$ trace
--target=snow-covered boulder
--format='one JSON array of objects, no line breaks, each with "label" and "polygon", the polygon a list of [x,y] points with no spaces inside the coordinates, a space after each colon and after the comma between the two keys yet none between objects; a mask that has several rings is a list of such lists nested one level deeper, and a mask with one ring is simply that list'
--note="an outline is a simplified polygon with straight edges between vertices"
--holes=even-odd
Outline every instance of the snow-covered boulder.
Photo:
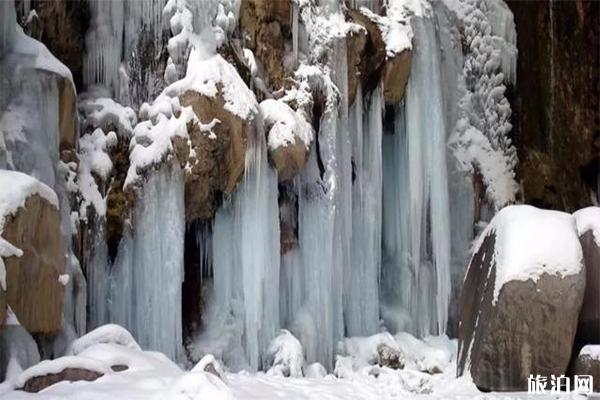
[{"label": "snow-covered boulder", "polygon": [[13,324],[4,326],[0,330],[0,381],[9,380],[13,379],[24,370],[36,364],[40,361],[40,356],[36,342],[22,326]]},{"label": "snow-covered boulder", "polygon": [[600,345],[586,345],[581,350],[576,358],[573,371],[575,375],[589,375],[593,376],[593,388],[594,392],[600,392]]},{"label": "snow-covered boulder", "polygon": [[70,356],[66,356],[52,360],[45,360],[21,373],[16,379],[14,383],[15,388],[32,393],[36,393],[50,386],[63,381],[73,382],[78,381],[93,381],[106,374],[113,373],[108,365],[100,361],[82,357]]},{"label": "snow-covered boulder", "polygon": [[476,385],[483,390],[527,390],[527,376],[532,373],[547,376],[565,374],[570,357],[585,285],[585,272],[582,259],[582,253],[573,216],[563,212],[543,210],[524,205],[505,207],[496,215],[478,240],[464,282],[460,298],[460,309],[458,375],[470,372]]},{"label": "snow-covered boulder", "polygon": [[99,327],[74,341],[69,347],[68,352],[69,355],[78,355],[88,348],[101,343],[111,343],[126,347],[132,350],[141,351],[141,348],[129,332],[124,328],[115,324],[108,324]]},{"label": "snow-covered boulder", "polygon": [[263,128],[267,137],[270,161],[278,172],[278,179],[280,182],[292,180],[305,165],[308,159],[310,145],[313,138],[313,131],[312,127],[301,114],[295,111],[282,101],[267,99],[260,103],[260,110],[263,120]]},{"label": "snow-covered boulder", "polygon": [[62,321],[64,288],[65,260],[65,250],[62,238],[58,198],[52,189],[31,176],[15,171],[0,170],[0,237],[0,291],[6,291],[6,300],[23,327],[32,333],[50,333],[58,331],[61,327]]},{"label": "snow-covered boulder", "polygon": [[578,211],[573,214],[576,221],[579,237],[581,243],[586,272],[586,286],[583,303],[579,317],[577,336],[577,341],[582,344],[593,343],[600,344],[600,230],[600,207],[589,207]]},{"label": "snow-covered boulder", "polygon": [[157,400],[177,400],[200,399],[223,400],[235,400],[236,398],[231,390],[220,378],[210,373],[199,371],[194,372],[192,371],[184,374],[174,380],[164,392],[157,396]]},{"label": "snow-covered boulder", "polygon": [[288,377],[300,377],[303,375],[302,370],[304,363],[304,355],[302,346],[296,337],[287,330],[283,329],[280,334],[271,341],[267,354],[265,363],[269,366],[267,374]]}]

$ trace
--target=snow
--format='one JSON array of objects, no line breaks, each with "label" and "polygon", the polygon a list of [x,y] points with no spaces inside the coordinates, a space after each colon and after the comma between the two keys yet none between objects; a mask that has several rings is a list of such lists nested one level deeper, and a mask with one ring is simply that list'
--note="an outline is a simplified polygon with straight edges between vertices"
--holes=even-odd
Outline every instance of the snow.
[{"label": "snow", "polygon": [[68,354],[77,355],[92,346],[101,343],[111,343],[118,344],[133,350],[141,350],[141,349],[135,340],[127,330],[120,326],[115,324],[106,324],[95,329],[74,341],[69,347]]},{"label": "snow", "polygon": [[495,235],[494,257],[496,268],[496,278],[494,286],[494,305],[497,301],[499,293],[505,283],[515,280],[525,281],[530,279],[536,281],[542,274],[555,275],[562,277],[579,274],[583,266],[582,259],[582,251],[577,232],[574,218],[569,214],[557,211],[539,209],[529,205],[507,206],[499,212],[495,216],[478,239],[474,250],[474,254],[478,251],[485,237],[491,234]]},{"label": "snow", "polygon": [[102,129],[98,128],[91,133],[84,134],[79,140],[79,157],[80,161],[77,174],[78,188],[82,198],[79,214],[83,220],[87,220],[87,208],[93,206],[97,215],[101,217],[105,215],[106,211],[106,201],[99,189],[96,176],[103,182],[107,181],[113,168],[113,165],[108,151],[117,144],[118,140],[117,135],[112,131],[105,133]]},{"label": "snow", "polygon": [[7,56],[8,59],[18,59],[20,64],[25,68],[29,68],[51,72],[61,76],[72,82],[72,75],[69,69],[56,58],[52,54],[42,43],[26,35],[20,26],[16,24],[16,34],[14,43],[10,53]]},{"label": "snow", "polygon": [[268,136],[268,147],[271,149],[296,144],[296,137],[303,142],[307,149],[312,141],[313,137],[313,129],[310,123],[301,115],[295,111],[282,101],[272,99],[268,99],[261,102],[259,106],[265,128],[269,131]]},{"label": "snow", "polygon": [[600,361],[600,345],[585,345],[580,351],[579,356],[580,357],[578,358],[587,357],[593,360]]},{"label": "snow", "polygon": [[110,98],[102,97],[94,97],[90,95],[83,94],[81,99],[78,104],[80,110],[83,114],[85,118],[85,125],[95,128],[100,128],[108,130],[108,127],[113,127],[119,135],[129,136],[137,122],[136,114],[132,108],[121,105]]},{"label": "snow", "polygon": [[580,237],[588,231],[592,231],[595,241],[598,247],[600,247],[600,207],[588,207],[583,209],[576,211],[573,215],[575,219],[578,233]]},{"label": "snow", "polygon": [[58,282],[62,284],[61,285],[65,286],[69,283],[70,279],[70,275],[68,274],[60,274],[58,278]]},{"label": "snow", "polygon": [[302,346],[298,340],[287,330],[283,329],[279,335],[272,340],[267,353],[266,359],[266,363],[269,367],[267,374],[288,377],[302,377],[302,369],[304,362],[304,358]]}]

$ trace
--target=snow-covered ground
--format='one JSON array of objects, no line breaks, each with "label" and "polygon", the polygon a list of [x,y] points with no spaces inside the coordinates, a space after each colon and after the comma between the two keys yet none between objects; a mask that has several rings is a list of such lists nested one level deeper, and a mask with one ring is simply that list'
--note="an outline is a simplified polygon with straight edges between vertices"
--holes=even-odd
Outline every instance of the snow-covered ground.
[{"label": "snow-covered ground", "polygon": [[[346,339],[339,344],[336,366],[333,373],[326,375],[322,367],[305,365],[301,345],[289,332],[283,331],[270,346],[272,354],[272,367],[266,372],[251,373],[243,371],[238,373],[223,372],[223,367],[209,354],[190,370],[184,370],[161,353],[142,350],[126,330],[116,325],[106,325],[95,330],[72,343],[67,356],[40,363],[22,372],[14,367],[0,387],[0,399],[29,399],[52,400],[58,399],[103,400],[125,399],[130,400],[268,400],[272,399],[309,400],[461,399],[478,400],[531,399],[584,399],[585,397],[572,394],[528,395],[524,393],[480,393],[467,375],[456,379],[456,341],[443,336],[418,339],[406,333],[399,333],[394,336],[386,332],[364,338],[358,337]],[[29,379],[59,372],[68,367],[89,369],[104,375],[94,381],[60,382],[34,394],[20,390]],[[396,353],[404,369],[389,369],[382,360]],[[115,366],[126,367],[125,371],[115,372]],[[221,378],[210,372],[209,363]]]}]

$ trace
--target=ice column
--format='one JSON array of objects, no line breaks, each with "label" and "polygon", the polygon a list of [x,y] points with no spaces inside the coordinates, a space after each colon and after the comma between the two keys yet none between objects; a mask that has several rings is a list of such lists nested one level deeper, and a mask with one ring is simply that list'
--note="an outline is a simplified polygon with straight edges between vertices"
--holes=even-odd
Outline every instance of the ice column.
[{"label": "ice column", "polygon": [[345,289],[345,323],[347,336],[364,336],[376,333],[379,325],[379,280],[381,257],[382,173],[382,118],[383,104],[381,87],[377,88],[367,99],[368,105],[363,116],[363,101],[360,86],[354,104],[350,111],[349,125],[352,137],[354,180],[352,198],[352,229],[351,270],[348,275],[349,285]]},{"label": "ice column", "polygon": [[445,332],[450,292],[450,250],[449,213],[446,156],[446,134],[444,123],[440,73],[439,45],[432,19],[413,18],[414,44],[411,74],[407,87],[405,104],[398,107],[394,132],[384,139],[384,167],[383,278],[386,303],[383,307],[383,316],[391,330],[407,330],[420,335]]},{"label": "ice column", "polygon": [[279,328],[279,275],[280,263],[279,224],[277,198],[277,178],[275,172],[268,165],[266,145],[264,138],[255,132],[249,137],[249,146],[246,153],[245,172],[242,183],[229,203],[224,205],[215,218],[213,237],[214,304],[217,311],[209,317],[217,323],[229,315],[233,316],[233,324],[241,327],[243,349],[246,360],[252,369],[259,369],[262,365],[262,357],[270,341]]}]

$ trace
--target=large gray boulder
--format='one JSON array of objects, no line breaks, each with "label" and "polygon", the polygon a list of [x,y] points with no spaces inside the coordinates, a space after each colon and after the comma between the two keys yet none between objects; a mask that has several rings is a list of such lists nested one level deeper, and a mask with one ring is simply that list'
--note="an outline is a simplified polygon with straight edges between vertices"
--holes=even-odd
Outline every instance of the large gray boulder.
[{"label": "large gray boulder", "polygon": [[574,218],[570,215],[562,212],[542,210],[529,206],[511,206],[499,211],[479,239],[469,266],[460,297],[458,375],[470,372],[477,387],[483,390],[506,391],[527,390],[527,376],[534,373],[546,376],[564,374],[569,362],[585,285],[585,270]]}]

